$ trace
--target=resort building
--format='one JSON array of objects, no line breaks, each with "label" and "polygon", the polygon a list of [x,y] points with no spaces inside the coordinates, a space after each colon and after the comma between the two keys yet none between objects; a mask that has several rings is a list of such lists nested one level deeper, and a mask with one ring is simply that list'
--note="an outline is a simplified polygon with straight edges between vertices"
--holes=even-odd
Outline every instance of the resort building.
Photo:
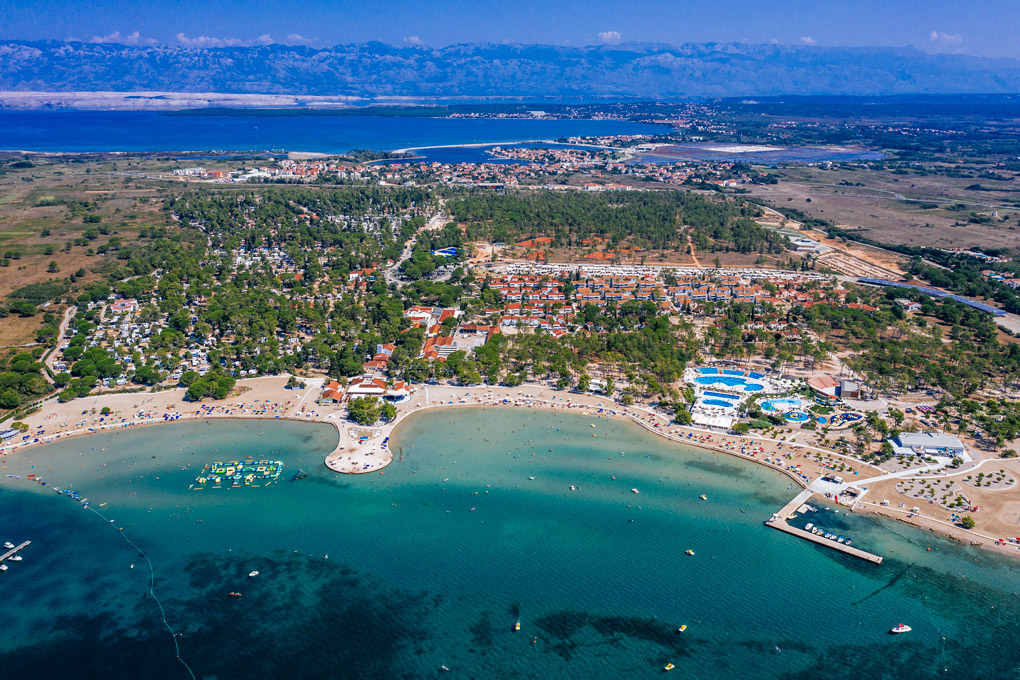
[{"label": "resort building", "polygon": [[952,435],[941,433],[919,432],[921,433],[902,433],[889,441],[897,455],[948,456],[956,457],[965,455],[965,448],[960,439]]}]

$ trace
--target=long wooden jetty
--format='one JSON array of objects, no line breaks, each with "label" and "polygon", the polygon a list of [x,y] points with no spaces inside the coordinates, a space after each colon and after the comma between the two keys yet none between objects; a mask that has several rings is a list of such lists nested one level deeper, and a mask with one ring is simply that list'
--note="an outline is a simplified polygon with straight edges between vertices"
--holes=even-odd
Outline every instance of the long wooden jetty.
[{"label": "long wooden jetty", "polygon": [[25,541],[19,545],[14,548],[9,550],[5,554],[0,555],[0,562],[2,562],[13,556],[21,550],[30,545],[31,541]]},{"label": "long wooden jetty", "polygon": [[875,564],[883,563],[883,557],[833,540],[828,539],[805,530],[790,526],[785,520],[812,496],[813,492],[809,489],[805,489],[787,504],[770,519],[765,522],[766,525],[779,530],[856,557]]}]

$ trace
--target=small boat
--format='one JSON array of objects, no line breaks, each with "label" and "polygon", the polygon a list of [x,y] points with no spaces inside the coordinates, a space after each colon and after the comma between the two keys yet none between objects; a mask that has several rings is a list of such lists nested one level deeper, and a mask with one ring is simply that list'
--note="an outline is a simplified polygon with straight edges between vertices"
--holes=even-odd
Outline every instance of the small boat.
[{"label": "small boat", "polygon": [[909,632],[913,629],[910,627],[902,623],[891,629],[890,633],[895,634],[899,634]]},{"label": "small boat", "polygon": [[693,550],[691,549],[689,549],[685,551],[686,554],[690,556],[694,556],[695,554]]},{"label": "small boat", "polygon": [[238,598],[242,597],[242,594],[238,592],[231,592],[230,591],[229,596],[233,597]]},{"label": "small boat", "polygon": [[707,495],[703,494],[698,497],[702,500],[707,500]]},{"label": "small boat", "polygon": [[678,630],[678,632],[683,632],[687,629],[687,625],[686,624],[682,624]]},{"label": "small boat", "polygon": [[8,568],[9,567],[5,564],[0,564],[0,571],[6,571]]},{"label": "small boat", "polygon": [[633,494],[638,494],[640,493],[638,489],[634,488],[632,488],[631,490]]},{"label": "small boat", "polygon": [[19,555],[15,555],[11,557],[8,559],[15,562],[18,561],[22,561],[23,558]]},{"label": "small boat", "polygon": [[519,631],[521,627],[521,625],[520,620],[517,620],[514,626],[514,630],[517,631]]},{"label": "small boat", "polygon": [[669,671],[675,669],[675,665],[671,663],[667,663],[664,667],[663,670],[665,671]]},{"label": "small boat", "polygon": [[445,665],[441,665],[441,670],[444,671],[449,671],[450,669]]},{"label": "small boat", "polygon": [[247,575],[252,578],[253,578],[259,575],[260,572],[257,570],[253,570]]},{"label": "small boat", "polygon": [[5,549],[6,548],[8,549],[12,549],[15,547],[12,543],[8,541],[3,544]]},{"label": "small boat", "polygon": [[535,480],[535,477],[533,476],[529,476],[529,480]]}]

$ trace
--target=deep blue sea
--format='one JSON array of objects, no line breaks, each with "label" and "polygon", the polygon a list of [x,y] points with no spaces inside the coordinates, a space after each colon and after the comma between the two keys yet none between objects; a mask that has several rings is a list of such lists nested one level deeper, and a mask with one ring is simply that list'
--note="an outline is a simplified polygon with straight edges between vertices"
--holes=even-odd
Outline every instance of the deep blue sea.
[{"label": "deep blue sea", "polygon": [[[666,443],[631,424],[573,414],[503,409],[462,409],[414,416],[395,432],[394,445],[403,455],[381,474],[347,477],[326,470],[321,459],[337,442],[332,426],[275,421],[195,422],[127,430],[71,440],[7,456],[0,482],[0,541],[34,541],[0,578],[0,678],[17,678],[254,680],[264,678],[652,678],[670,661],[677,677],[720,680],[750,676],[758,680],[928,680],[932,678],[1007,679],[1020,677],[1020,563],[893,522],[823,509],[813,522],[887,558],[879,566],[768,528],[762,522],[796,493],[782,475],[746,461]],[[204,464],[249,456],[284,461],[282,481],[272,486],[190,490]],[[89,509],[48,489],[72,486],[92,501]],[[906,636],[887,633],[901,621],[914,629]],[[26,479],[28,473],[45,476],[47,488]],[[298,467],[309,476],[291,482]]]},{"label": "deep blue sea", "polygon": [[339,116],[317,115],[293,116],[255,115],[169,115],[158,112],[46,111],[0,111],[0,149],[11,150],[65,152],[103,152],[222,151],[256,153],[276,150],[329,153],[340,153],[355,149],[391,150],[413,147],[532,141],[574,136],[626,134],[659,134],[669,132],[669,127],[618,121],[505,119],[456,119],[368,116]]}]

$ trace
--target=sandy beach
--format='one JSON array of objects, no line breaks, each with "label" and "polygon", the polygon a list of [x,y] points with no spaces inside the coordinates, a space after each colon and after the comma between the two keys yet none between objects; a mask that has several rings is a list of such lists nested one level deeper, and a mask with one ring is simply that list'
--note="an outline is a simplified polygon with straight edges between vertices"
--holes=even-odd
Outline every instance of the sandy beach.
[{"label": "sandy beach", "polygon": [[[346,408],[338,404],[316,405],[323,379],[304,379],[306,389],[287,389],[287,376],[239,380],[235,394],[222,401],[186,402],[184,389],[100,395],[61,404],[55,400],[44,404],[41,410],[24,419],[30,430],[0,447],[0,461],[26,447],[117,429],[192,420],[227,418],[285,419],[332,424],[337,429],[338,445],[323,461],[332,471],[348,474],[382,473],[395,457],[388,443],[393,431],[410,416],[440,408],[502,407],[562,410],[602,418],[626,418],[655,435],[671,441],[750,460],[785,474],[796,485],[805,488],[827,473],[835,473],[856,486],[868,486],[868,479],[886,475],[887,471],[825,449],[791,441],[752,436],[741,436],[672,424],[667,416],[638,405],[627,407],[601,396],[560,391],[543,385],[527,384],[516,387],[484,386],[418,385],[409,400],[399,404],[395,421],[365,428],[346,420]],[[876,481],[864,499],[852,504],[852,510],[879,514],[1017,556],[1020,550],[1014,543],[1001,544],[1002,539],[1020,535],[1020,501],[1010,500],[1015,495],[998,490],[967,489],[972,503],[981,508],[976,529],[968,531],[952,522],[950,510],[898,494],[894,487],[897,480]],[[1020,478],[1020,461],[1001,459],[987,462]],[[923,506],[918,513],[909,512],[913,506]],[[965,469],[945,478],[967,474]]]}]

